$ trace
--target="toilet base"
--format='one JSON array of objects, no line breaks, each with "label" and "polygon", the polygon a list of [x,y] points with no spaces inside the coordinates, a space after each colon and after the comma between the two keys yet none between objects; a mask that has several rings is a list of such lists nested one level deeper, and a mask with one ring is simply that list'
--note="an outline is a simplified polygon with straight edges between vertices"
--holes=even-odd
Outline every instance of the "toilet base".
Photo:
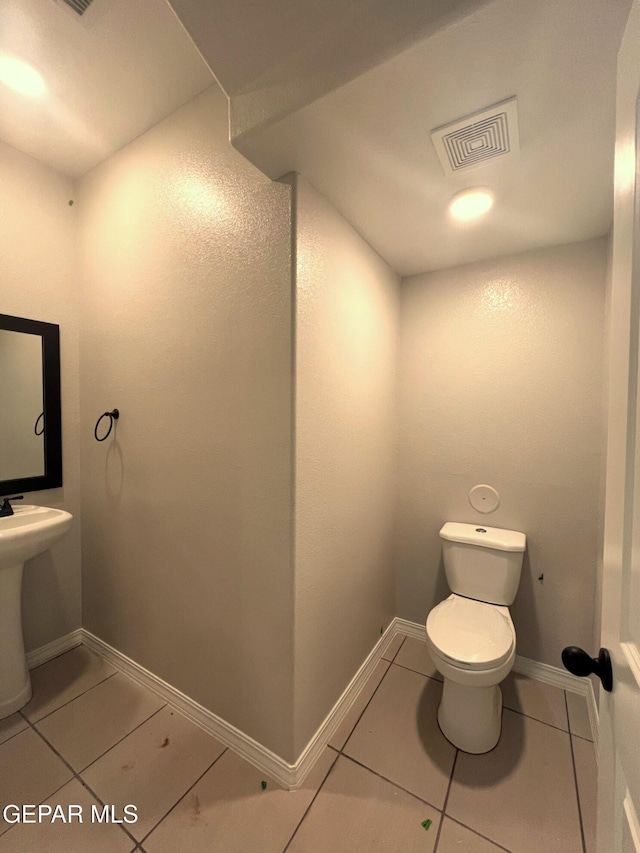
[{"label": "toilet base", "polygon": [[497,745],[501,734],[502,694],[499,686],[478,687],[459,684],[445,677],[442,697],[438,711],[438,722],[443,735],[455,746],[466,753],[481,754],[490,751]]}]

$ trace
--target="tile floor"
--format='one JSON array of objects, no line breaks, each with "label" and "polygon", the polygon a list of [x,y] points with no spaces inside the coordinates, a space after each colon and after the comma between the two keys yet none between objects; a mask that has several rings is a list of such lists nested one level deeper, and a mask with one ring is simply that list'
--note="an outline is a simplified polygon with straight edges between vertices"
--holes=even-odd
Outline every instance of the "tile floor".
[{"label": "tile floor", "polygon": [[[283,791],[277,784],[84,647],[74,649],[32,671],[34,697],[23,710],[0,723],[0,805],[48,805],[71,820],[11,824],[0,817],[0,852],[97,853],[213,853],[370,853],[378,850],[393,853],[594,853],[596,760],[583,698],[514,674],[503,684],[504,706],[502,739],[492,752],[478,757],[459,752],[441,735],[435,720],[441,685],[422,642],[398,636],[301,788],[294,792]],[[115,807],[114,816],[122,821],[125,804],[137,806],[137,823],[91,822],[92,805],[100,816],[105,805]]]}]

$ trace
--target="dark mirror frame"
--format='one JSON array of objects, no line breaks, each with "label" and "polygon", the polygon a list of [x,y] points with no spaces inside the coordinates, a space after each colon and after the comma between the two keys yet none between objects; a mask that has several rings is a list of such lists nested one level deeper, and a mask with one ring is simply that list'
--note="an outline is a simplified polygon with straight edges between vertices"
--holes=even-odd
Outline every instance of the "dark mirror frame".
[{"label": "dark mirror frame", "polygon": [[61,416],[60,366],[59,325],[0,314],[0,329],[40,336],[42,340],[44,435],[44,475],[40,476],[0,480],[0,496],[7,496],[20,493],[62,487],[62,439]]}]

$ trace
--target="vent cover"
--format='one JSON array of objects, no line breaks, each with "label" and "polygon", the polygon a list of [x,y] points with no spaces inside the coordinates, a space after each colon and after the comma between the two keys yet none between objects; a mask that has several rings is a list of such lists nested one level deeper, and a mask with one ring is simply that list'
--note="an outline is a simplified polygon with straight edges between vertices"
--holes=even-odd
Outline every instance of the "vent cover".
[{"label": "vent cover", "polygon": [[83,15],[93,0],[62,0],[63,3],[70,8],[79,15]]},{"label": "vent cover", "polygon": [[465,118],[433,130],[431,136],[445,173],[449,175],[480,165],[495,157],[509,155],[519,150],[519,138],[516,96]]}]

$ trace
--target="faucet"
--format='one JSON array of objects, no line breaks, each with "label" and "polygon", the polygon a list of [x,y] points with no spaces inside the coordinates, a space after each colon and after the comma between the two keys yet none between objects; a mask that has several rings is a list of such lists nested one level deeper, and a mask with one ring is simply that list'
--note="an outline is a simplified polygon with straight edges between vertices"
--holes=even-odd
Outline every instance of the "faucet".
[{"label": "faucet", "polygon": [[2,504],[0,508],[0,517],[10,516],[14,514],[10,501],[23,499],[24,495],[19,495],[17,496],[9,497],[5,497]]}]

